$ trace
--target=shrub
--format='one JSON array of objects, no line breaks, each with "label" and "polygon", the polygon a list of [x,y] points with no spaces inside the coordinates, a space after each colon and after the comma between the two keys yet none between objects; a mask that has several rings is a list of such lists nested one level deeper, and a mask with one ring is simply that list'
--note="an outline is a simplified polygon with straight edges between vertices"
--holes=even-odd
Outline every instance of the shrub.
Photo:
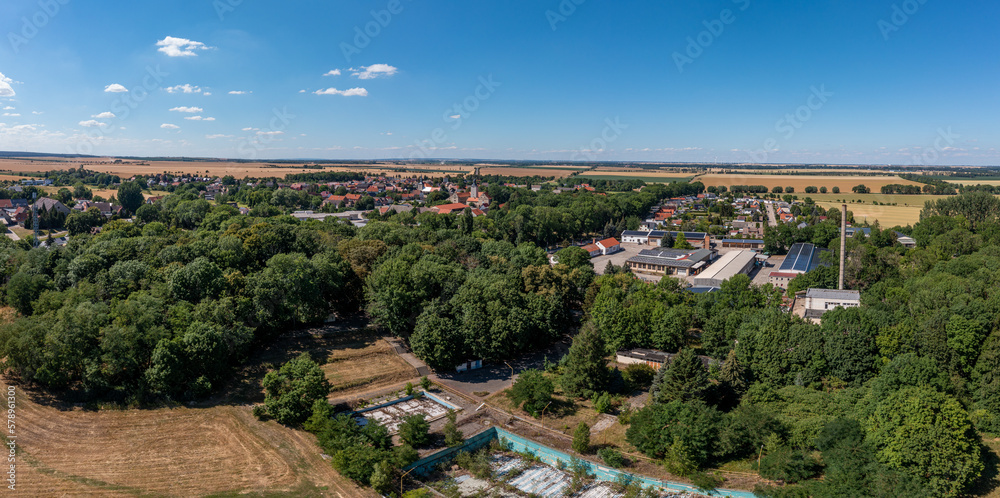
[{"label": "shrub", "polygon": [[423,415],[413,415],[405,418],[400,426],[399,433],[400,439],[406,443],[414,447],[418,447],[425,446],[429,441],[429,424]]},{"label": "shrub", "polygon": [[408,382],[405,387],[405,394],[408,396],[413,396],[415,391],[415,387],[412,382]]},{"label": "shrub", "polygon": [[622,375],[630,390],[643,389],[648,389],[651,385],[656,372],[653,368],[646,364],[642,363],[628,365],[623,371]]},{"label": "shrub", "polygon": [[595,410],[599,413],[605,414],[610,412],[612,407],[612,399],[610,395],[606,392],[595,396],[594,402],[594,406]]},{"label": "shrub", "polygon": [[459,429],[457,425],[457,413],[453,410],[449,410],[447,416],[448,421],[443,428],[443,432],[446,444],[451,447],[460,445],[464,440],[464,434]]},{"label": "shrub", "polygon": [[421,388],[426,391],[430,389],[432,384],[430,380],[429,380],[427,376],[423,376],[420,381]]},{"label": "shrub", "polygon": [[811,478],[817,474],[820,468],[819,463],[811,456],[800,450],[796,450],[786,447],[782,447],[765,455],[761,460],[759,472],[762,477],[773,480],[780,480],[791,483]]},{"label": "shrub", "polygon": [[626,466],[627,462],[621,453],[615,449],[610,447],[600,449],[597,453],[604,463],[609,466],[615,468],[621,468]]},{"label": "shrub", "polygon": [[574,432],[572,447],[573,451],[584,454],[589,452],[590,444],[590,427],[584,422],[581,421]]}]

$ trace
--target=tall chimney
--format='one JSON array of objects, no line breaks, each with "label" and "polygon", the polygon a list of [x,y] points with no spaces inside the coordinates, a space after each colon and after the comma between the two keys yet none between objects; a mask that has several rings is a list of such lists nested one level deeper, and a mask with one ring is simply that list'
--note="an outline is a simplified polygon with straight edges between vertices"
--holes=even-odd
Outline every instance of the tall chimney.
[{"label": "tall chimney", "polygon": [[846,248],[847,204],[842,204],[841,223],[840,259],[838,290],[844,290],[844,277],[846,254],[845,255]]}]

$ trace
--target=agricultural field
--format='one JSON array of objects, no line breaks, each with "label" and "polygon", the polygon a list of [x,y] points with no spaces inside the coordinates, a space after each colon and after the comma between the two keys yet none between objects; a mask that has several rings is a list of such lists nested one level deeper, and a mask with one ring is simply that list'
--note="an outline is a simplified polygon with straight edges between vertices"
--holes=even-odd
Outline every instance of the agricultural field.
[{"label": "agricultural field", "polygon": [[[848,210],[853,212],[855,221],[859,223],[878,221],[882,228],[890,228],[898,225],[903,226],[915,224],[920,220],[920,213],[923,207],[914,205],[904,206],[886,206],[866,204],[852,204],[848,203]],[[843,203],[817,202],[817,204],[825,209],[835,208],[839,209]]]},{"label": "agricultural field", "polygon": [[586,178],[594,180],[603,180],[607,181],[624,180],[640,180],[649,183],[663,183],[686,182],[690,181],[692,177],[690,176],[681,177],[628,175],[580,174],[579,178]]},{"label": "agricultural field", "polygon": [[[219,397],[203,404],[152,409],[102,409],[60,403],[52,398],[18,390],[16,406],[18,420],[22,420],[17,437],[19,451],[18,486],[28,496],[103,495],[202,495],[331,496],[336,497],[377,496],[340,476],[323,456],[312,435],[283,426],[273,421],[261,422],[251,414],[251,404],[264,400],[260,383],[265,372],[306,351],[319,361],[334,387],[333,397],[387,386],[414,378],[417,374],[371,329],[348,326],[304,330],[286,336],[257,352],[240,370],[232,384]],[[0,377],[0,389],[18,383]]]},{"label": "agricultural field", "polygon": [[853,187],[862,184],[868,187],[874,192],[878,192],[882,186],[890,184],[899,184],[922,185],[916,182],[905,180],[897,176],[876,176],[794,175],[726,174],[708,174],[695,177],[692,181],[700,181],[706,186],[761,185],[771,188],[776,186],[785,187],[792,186],[797,194],[802,194],[807,186],[826,187],[830,189],[838,186],[841,190],[841,195],[845,192],[850,193]]},{"label": "agricultural field", "polygon": [[842,192],[838,194],[806,194],[798,192],[794,193],[801,199],[808,197],[817,202],[835,202],[845,201],[849,204],[854,203],[871,205],[875,201],[882,203],[895,204],[899,206],[914,206],[922,208],[927,201],[933,201],[945,198],[949,196],[929,195],[919,195],[885,194],[876,193],[868,194],[856,194],[849,192]]},{"label": "agricultural field", "polygon": [[[247,405],[219,405],[200,408],[178,407],[147,410],[95,410],[63,405],[44,397],[35,398],[18,387],[16,391],[17,440],[17,487],[24,496],[103,496],[158,495],[255,494],[273,496],[375,496],[338,475],[321,455],[312,435],[284,427],[272,421],[260,422],[253,417]],[[8,379],[0,379],[0,386],[6,391],[8,385],[17,385]]]},{"label": "agricultural field", "polygon": [[550,168],[536,167],[499,166],[492,166],[488,167],[480,167],[480,175],[520,176],[533,176],[563,178],[567,177],[582,169],[580,168],[573,169],[562,167],[552,167]]},{"label": "agricultural field", "polygon": [[219,161],[150,161],[124,160],[122,164],[114,164],[112,158],[5,158],[0,160],[0,171],[14,177],[19,173],[36,173],[49,170],[66,169],[82,165],[89,170],[117,175],[126,178],[136,175],[149,175],[161,173],[219,176],[231,175],[238,178],[251,177],[283,177],[288,174],[295,173],[328,171],[333,172],[362,172],[376,175],[391,174],[406,176],[421,175],[438,177],[457,173],[471,173],[473,167],[464,165],[410,164],[405,165],[389,163],[367,164],[323,164],[318,167],[302,168],[301,163],[277,165],[273,163],[261,162],[246,163]]}]

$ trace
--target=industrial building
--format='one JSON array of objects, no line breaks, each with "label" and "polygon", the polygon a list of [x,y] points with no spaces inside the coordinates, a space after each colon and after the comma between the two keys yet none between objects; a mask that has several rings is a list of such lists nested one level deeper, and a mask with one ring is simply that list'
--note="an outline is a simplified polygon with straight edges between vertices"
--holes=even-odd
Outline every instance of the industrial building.
[{"label": "industrial building", "polygon": [[626,263],[633,273],[641,273],[659,275],[675,274],[681,276],[696,275],[707,267],[715,253],[711,250],[703,249],[687,250],[663,248],[649,249],[640,251],[639,255],[629,258]]},{"label": "industrial building", "polygon": [[721,287],[722,283],[731,278],[739,274],[748,274],[755,268],[757,260],[757,254],[752,251],[732,251],[723,255],[714,263],[693,280],[694,286],[713,287]]},{"label": "industrial building", "polygon": [[828,311],[840,307],[847,308],[860,306],[860,291],[856,290],[845,290],[819,289],[811,288],[806,291],[805,296],[805,303],[804,318],[814,320],[818,320]]}]

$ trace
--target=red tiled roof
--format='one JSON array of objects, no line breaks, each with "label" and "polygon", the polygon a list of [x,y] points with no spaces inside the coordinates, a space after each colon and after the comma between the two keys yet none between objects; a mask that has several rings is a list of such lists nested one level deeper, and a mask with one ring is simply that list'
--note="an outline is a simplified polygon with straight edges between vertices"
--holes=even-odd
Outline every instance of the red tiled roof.
[{"label": "red tiled roof", "polygon": [[612,247],[620,244],[621,243],[614,238],[607,238],[596,243],[606,248]]}]

